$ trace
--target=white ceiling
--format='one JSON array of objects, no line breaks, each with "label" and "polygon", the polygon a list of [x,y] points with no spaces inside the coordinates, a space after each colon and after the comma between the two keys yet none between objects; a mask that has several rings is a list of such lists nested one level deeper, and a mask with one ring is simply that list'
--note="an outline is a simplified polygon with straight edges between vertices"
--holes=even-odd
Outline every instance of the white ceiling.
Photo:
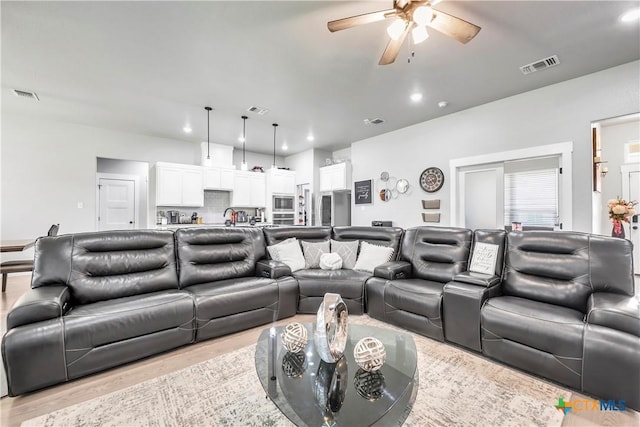
[{"label": "white ceiling", "polygon": [[[345,147],[353,142],[464,109],[632,61],[640,59],[640,23],[623,24],[618,19],[626,10],[639,5],[636,1],[444,1],[435,7],[483,27],[476,38],[465,45],[432,30],[430,39],[415,47],[415,57],[408,63],[409,48],[405,45],[394,65],[377,66],[387,41],[385,21],[330,34],[325,24],[330,20],[390,8],[393,1],[352,1],[49,2],[1,2],[2,70],[2,111],[194,142],[207,140],[205,105],[215,107],[211,117],[211,141],[238,146],[243,114],[247,114],[247,150],[272,153],[274,121],[279,123],[277,155],[287,155],[315,147],[332,150]],[[561,65],[525,76],[518,67],[557,53]],[[13,88],[37,92],[39,103],[12,95]],[[245,111],[253,104],[271,110],[261,117]],[[417,105],[408,99],[413,91],[421,91],[425,97]],[[364,125],[363,118],[385,118],[383,125]],[[188,123],[193,127],[192,135],[183,134],[182,127]],[[305,139],[309,131],[317,137],[312,144]],[[437,108],[442,99],[450,104],[445,108]],[[283,141],[290,147],[287,152],[280,151]]]}]

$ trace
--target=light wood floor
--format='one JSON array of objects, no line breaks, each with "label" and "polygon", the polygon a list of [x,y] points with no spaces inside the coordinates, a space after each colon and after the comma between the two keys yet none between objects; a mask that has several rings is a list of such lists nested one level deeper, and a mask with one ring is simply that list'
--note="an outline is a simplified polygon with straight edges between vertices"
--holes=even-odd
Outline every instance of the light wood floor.
[{"label": "light wood floor", "polygon": [[[87,377],[26,395],[13,398],[6,396],[0,399],[0,425],[4,427],[19,426],[23,421],[78,403],[119,390],[162,375],[179,370],[221,354],[233,351],[254,343],[264,326],[185,347]],[[583,413],[571,412],[564,417],[563,426],[640,426],[640,414],[634,411],[622,413],[591,411]],[[0,298],[0,310],[2,335],[6,329],[6,315],[19,296],[29,288],[30,276],[10,275],[8,281],[7,290]],[[309,315],[296,315],[295,320],[303,322],[312,322],[315,316]],[[573,393],[569,400],[589,398],[578,393]],[[292,318],[277,322],[283,324],[291,322]]]}]

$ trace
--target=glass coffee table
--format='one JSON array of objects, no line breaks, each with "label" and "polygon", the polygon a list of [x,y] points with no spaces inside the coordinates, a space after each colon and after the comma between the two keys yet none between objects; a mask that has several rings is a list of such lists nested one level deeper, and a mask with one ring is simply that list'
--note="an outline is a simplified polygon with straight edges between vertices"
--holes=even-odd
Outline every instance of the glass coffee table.
[{"label": "glass coffee table", "polygon": [[[412,337],[405,333],[372,326],[349,324],[347,341],[344,357],[334,364],[329,364],[321,360],[316,351],[313,339],[315,324],[305,323],[309,340],[304,350],[298,353],[290,353],[281,344],[281,335],[285,326],[268,328],[261,333],[256,348],[255,363],[258,376],[267,394],[285,416],[297,426],[340,426],[401,425],[407,417],[414,403],[418,387],[418,376],[416,348]],[[368,336],[375,337],[384,344],[386,352],[386,362],[381,369],[375,372],[367,372],[359,368],[354,359],[353,348],[360,339]]]}]

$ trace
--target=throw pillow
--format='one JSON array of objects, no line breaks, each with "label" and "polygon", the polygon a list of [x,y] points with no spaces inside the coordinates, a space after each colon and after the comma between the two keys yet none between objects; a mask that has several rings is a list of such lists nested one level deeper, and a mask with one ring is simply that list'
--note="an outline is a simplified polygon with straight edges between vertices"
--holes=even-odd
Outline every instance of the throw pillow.
[{"label": "throw pillow", "polygon": [[360,252],[356,263],[353,269],[372,273],[377,266],[389,261],[393,254],[394,248],[375,245],[362,241]]},{"label": "throw pillow", "polygon": [[320,268],[324,270],[338,270],[342,268],[342,258],[336,253],[325,253],[320,256]]},{"label": "throw pillow", "polygon": [[353,269],[356,263],[359,241],[336,241],[332,239],[331,242],[331,253],[337,253],[342,259],[342,268],[347,269]]},{"label": "throw pillow", "polygon": [[327,241],[318,242],[314,242],[300,241],[301,243],[307,269],[315,269],[320,268],[320,259],[321,255],[325,254],[330,252],[330,243],[327,239]]},{"label": "throw pillow", "polygon": [[282,262],[289,266],[292,272],[294,272],[305,268],[305,260],[298,242],[294,237],[274,245],[268,246],[267,249],[272,259]]}]

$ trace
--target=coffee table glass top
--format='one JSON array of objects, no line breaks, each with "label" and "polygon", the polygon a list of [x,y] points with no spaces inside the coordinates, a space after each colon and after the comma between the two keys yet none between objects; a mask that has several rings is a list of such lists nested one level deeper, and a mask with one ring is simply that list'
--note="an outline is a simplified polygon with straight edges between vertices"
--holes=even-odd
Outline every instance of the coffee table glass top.
[{"label": "coffee table glass top", "polygon": [[[303,352],[290,354],[282,345],[280,338],[285,326],[267,328],[261,334],[257,343],[255,359],[257,374],[267,394],[285,416],[298,426],[368,426],[378,423],[382,425],[401,425],[411,410],[418,388],[418,377],[416,347],[412,337],[405,333],[372,326],[349,324],[345,355],[337,364],[329,364],[321,360],[315,349],[313,339],[315,324],[305,323],[309,340]],[[358,340],[368,336],[375,337],[384,344],[386,352],[386,363],[378,372],[369,373],[359,368],[354,359],[353,350]]]}]

